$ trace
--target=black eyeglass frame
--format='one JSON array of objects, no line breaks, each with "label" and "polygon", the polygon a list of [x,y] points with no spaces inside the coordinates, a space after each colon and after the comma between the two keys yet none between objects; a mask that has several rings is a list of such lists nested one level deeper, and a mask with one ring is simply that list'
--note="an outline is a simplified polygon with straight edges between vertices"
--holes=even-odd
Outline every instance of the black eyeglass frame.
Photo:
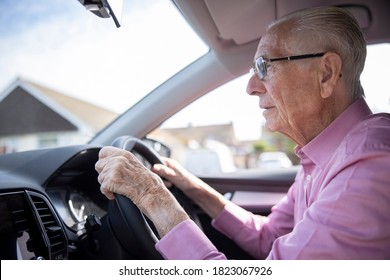
[{"label": "black eyeglass frame", "polygon": [[321,52],[323,53],[318,53],[299,55],[291,56],[276,58],[266,59],[261,56],[255,59],[255,60],[254,64],[250,70],[251,77],[255,73],[261,81],[262,80],[266,77],[267,73],[267,69],[268,65],[272,62],[279,61],[283,61],[288,60],[286,61],[295,60],[313,58],[317,57],[321,57],[327,52]]}]

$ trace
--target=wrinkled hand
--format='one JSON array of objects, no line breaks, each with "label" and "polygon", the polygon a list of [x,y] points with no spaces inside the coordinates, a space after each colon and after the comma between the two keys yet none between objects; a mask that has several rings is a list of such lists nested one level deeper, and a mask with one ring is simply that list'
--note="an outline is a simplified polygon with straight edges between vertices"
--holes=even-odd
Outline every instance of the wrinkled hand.
[{"label": "wrinkled hand", "polygon": [[159,176],[143,166],[133,154],[127,151],[118,148],[110,147],[103,147],[99,153],[99,159],[95,165],[95,168],[99,174],[98,180],[101,185],[101,191],[108,199],[115,199],[114,193],[122,194],[130,199],[145,215],[151,219],[160,235],[162,237],[170,231],[174,227],[181,222],[190,218],[174,197],[164,185],[163,181]]},{"label": "wrinkled hand", "polygon": [[173,184],[184,192],[184,194],[199,206],[212,218],[217,217],[228,201],[218,192],[203,181],[188,171],[173,159],[163,158],[165,165],[159,164],[155,164],[151,170],[157,174],[170,182],[164,182],[168,187]]},{"label": "wrinkled hand", "polygon": [[132,153],[118,148],[110,147],[103,147],[99,153],[99,159],[95,166],[95,168],[99,174],[98,180],[101,185],[100,191],[109,199],[114,199],[114,192],[125,196],[132,200],[138,207],[147,207],[147,205],[143,205],[143,200],[148,197],[157,193],[166,191],[161,178],[142,165],[136,157]]},{"label": "wrinkled hand", "polygon": [[165,165],[161,164],[156,164],[152,167],[152,171],[160,176],[165,179],[164,182],[167,187],[174,185],[185,193],[187,193],[191,191],[193,187],[199,184],[199,179],[188,171],[181,165],[176,161],[172,159],[163,157],[163,161]]}]

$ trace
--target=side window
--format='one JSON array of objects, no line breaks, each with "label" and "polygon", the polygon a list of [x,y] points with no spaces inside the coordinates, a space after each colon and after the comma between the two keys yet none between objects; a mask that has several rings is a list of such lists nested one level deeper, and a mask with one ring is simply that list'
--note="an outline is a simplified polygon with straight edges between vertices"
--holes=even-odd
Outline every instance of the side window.
[{"label": "side window", "polygon": [[160,127],[151,133],[149,137],[161,141],[172,149],[171,157],[180,162],[187,169],[198,176],[210,174],[234,172],[239,170],[257,168],[289,167],[297,162],[293,153],[294,144],[283,136],[267,132],[263,127],[264,120],[261,110],[258,105],[258,98],[249,96],[246,92],[246,85],[250,75],[245,75],[222,86],[191,104],[168,120]]},{"label": "side window", "polygon": [[364,68],[361,77],[361,82],[365,92],[366,100],[371,109],[374,113],[379,112],[385,112],[390,113],[390,94],[388,82],[389,74],[388,66],[390,62],[390,44],[388,43],[372,45],[367,47],[367,56]]},{"label": "side window", "polygon": [[[246,169],[261,168],[284,168],[300,163],[293,151],[295,146],[293,142],[281,134],[268,132],[263,126],[264,122],[262,112],[258,106],[258,98],[249,96],[245,91],[249,75],[245,75],[218,88],[190,105],[165,122],[161,127],[152,132],[149,136],[164,143],[172,149],[172,156],[188,169],[197,175],[206,175],[211,173],[230,172]],[[361,80],[365,93],[367,102],[374,113],[381,112],[390,112],[390,96],[387,83],[387,68],[390,63],[390,44],[379,44],[367,47],[367,58],[364,70],[361,76]]]}]

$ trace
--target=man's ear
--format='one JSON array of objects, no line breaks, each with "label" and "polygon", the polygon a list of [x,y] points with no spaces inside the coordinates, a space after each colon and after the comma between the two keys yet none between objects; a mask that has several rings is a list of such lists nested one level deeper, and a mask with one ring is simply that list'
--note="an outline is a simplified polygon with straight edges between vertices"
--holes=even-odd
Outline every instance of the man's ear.
[{"label": "man's ear", "polygon": [[326,98],[330,97],[333,93],[337,84],[337,83],[341,76],[342,61],[339,55],[333,52],[327,52],[321,58],[320,73],[321,93],[321,98]]}]

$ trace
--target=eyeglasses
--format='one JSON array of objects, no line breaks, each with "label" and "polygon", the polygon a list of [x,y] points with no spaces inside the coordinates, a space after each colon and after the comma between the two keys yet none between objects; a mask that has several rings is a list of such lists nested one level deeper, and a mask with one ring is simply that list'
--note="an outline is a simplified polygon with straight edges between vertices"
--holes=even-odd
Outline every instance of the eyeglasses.
[{"label": "eyeglasses", "polygon": [[287,61],[294,60],[305,59],[310,58],[321,57],[326,53],[315,53],[313,54],[309,54],[293,56],[284,57],[278,58],[266,59],[261,56],[257,58],[256,59],[253,66],[250,70],[250,75],[252,76],[256,73],[258,77],[261,81],[262,80],[266,77],[267,73],[267,67],[269,67],[271,62],[287,60]]}]

